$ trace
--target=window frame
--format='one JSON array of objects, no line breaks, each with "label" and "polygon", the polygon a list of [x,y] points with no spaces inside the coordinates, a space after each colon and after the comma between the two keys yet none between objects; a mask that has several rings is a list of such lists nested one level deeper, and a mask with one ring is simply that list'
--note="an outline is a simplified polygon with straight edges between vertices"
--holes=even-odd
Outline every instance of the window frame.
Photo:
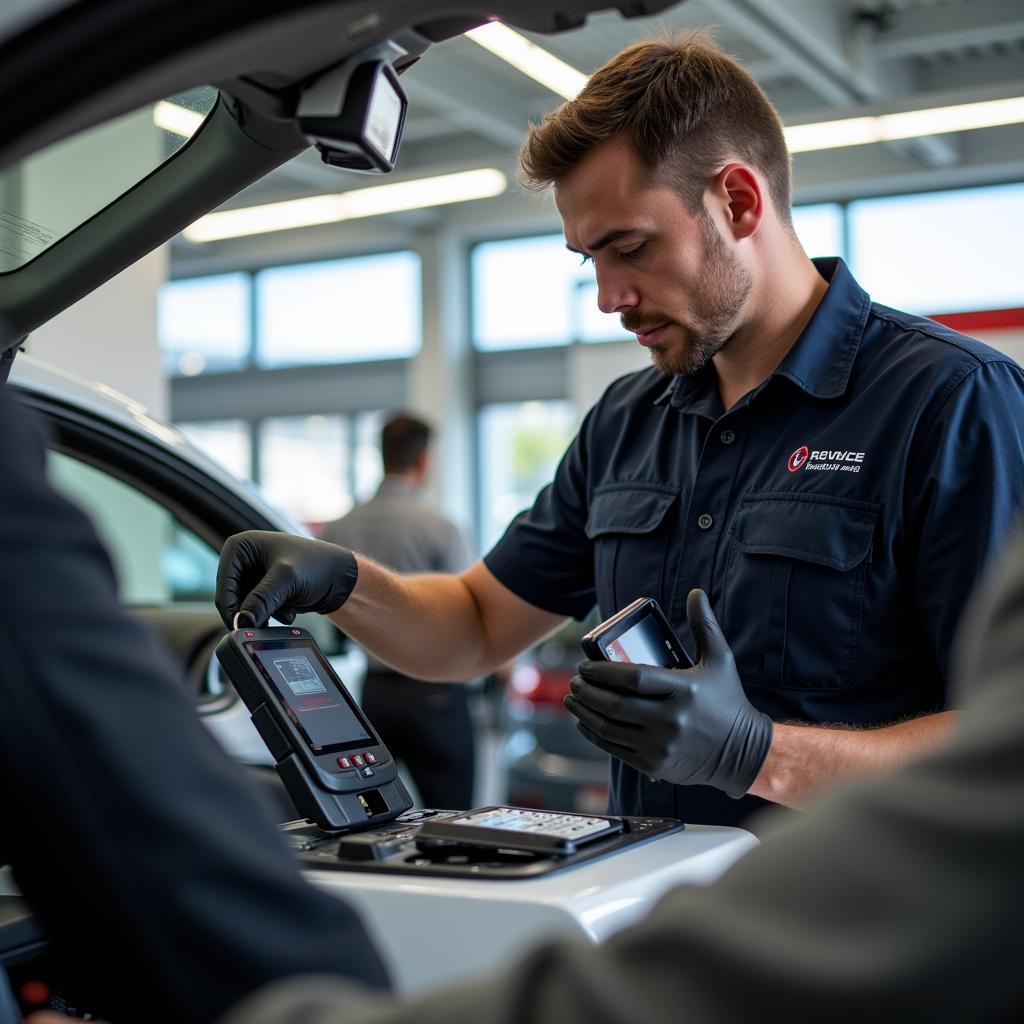
[{"label": "window frame", "polygon": [[[408,245],[375,247],[337,254],[298,255],[277,259],[269,258],[247,261],[237,265],[170,276],[166,284],[238,274],[245,277],[248,297],[247,323],[248,335],[244,358],[236,369],[194,375],[168,374],[170,381],[232,376],[242,373],[270,374],[285,373],[298,369],[364,366],[368,364],[403,363],[417,355],[419,350],[406,356],[391,356],[381,359],[365,359],[300,363],[284,366],[263,366],[258,359],[259,320],[258,278],[262,274],[273,270],[332,263],[406,253],[414,254],[419,264],[419,299],[420,349],[423,342],[424,290],[423,253],[415,245]],[[160,345],[161,356],[167,351]]]}]

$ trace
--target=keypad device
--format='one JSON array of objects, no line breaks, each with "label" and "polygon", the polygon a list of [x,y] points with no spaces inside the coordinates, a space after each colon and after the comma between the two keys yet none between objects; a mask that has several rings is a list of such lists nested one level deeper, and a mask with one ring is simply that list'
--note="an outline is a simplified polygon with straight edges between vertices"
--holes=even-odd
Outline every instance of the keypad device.
[{"label": "keypad device", "polygon": [[480,846],[562,854],[573,853],[580,847],[620,833],[624,830],[623,819],[502,806],[492,806],[469,811],[444,820],[426,823],[421,829],[418,840],[421,845],[436,843],[457,843],[469,846]]}]

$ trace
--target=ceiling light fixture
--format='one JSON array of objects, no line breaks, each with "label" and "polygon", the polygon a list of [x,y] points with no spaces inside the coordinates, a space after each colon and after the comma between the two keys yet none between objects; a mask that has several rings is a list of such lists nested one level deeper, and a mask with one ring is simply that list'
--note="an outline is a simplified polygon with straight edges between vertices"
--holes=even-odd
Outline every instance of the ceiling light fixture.
[{"label": "ceiling light fixture", "polygon": [[492,22],[466,33],[466,37],[505,61],[520,71],[568,100],[574,99],[586,84],[587,76],[517,32],[498,22]]},{"label": "ceiling light fixture", "polygon": [[168,101],[160,101],[154,105],[153,114],[153,122],[156,127],[189,138],[196,132],[203,122],[205,116]]},{"label": "ceiling light fixture", "polygon": [[344,193],[315,196],[212,213],[200,218],[182,233],[191,242],[204,242],[335,222],[492,197],[502,194],[507,188],[507,176],[493,167],[350,190]]},{"label": "ceiling light fixture", "polygon": [[837,148],[977,129],[1024,122],[1024,96],[1005,99],[984,101],[871,116],[857,117],[785,127],[786,143],[791,153]]}]

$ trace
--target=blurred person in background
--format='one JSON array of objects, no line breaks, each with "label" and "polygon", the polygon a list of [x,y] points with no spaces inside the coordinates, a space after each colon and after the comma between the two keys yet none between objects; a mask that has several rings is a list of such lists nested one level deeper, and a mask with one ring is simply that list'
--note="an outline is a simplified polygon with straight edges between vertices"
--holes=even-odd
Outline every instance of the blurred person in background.
[{"label": "blurred person in background", "polygon": [[[399,573],[460,572],[471,564],[467,542],[458,527],[425,503],[424,487],[430,471],[431,427],[421,419],[403,412],[389,416],[380,433],[384,477],[374,497],[339,519],[323,525],[321,539],[363,553]],[[461,683],[427,682],[399,673],[368,651],[368,670],[362,693],[362,706],[395,757],[405,763],[425,807],[463,809],[472,805],[475,771],[475,746],[467,686]]]}]

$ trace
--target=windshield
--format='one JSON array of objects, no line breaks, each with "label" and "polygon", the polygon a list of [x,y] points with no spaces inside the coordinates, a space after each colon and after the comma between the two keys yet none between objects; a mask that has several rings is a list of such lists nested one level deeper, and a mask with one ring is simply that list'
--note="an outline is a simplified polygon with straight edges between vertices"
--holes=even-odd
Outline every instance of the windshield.
[{"label": "windshield", "polygon": [[178,151],[198,129],[217,101],[217,90],[203,86],[166,99],[80,133],[40,151],[0,173],[0,273],[16,272],[130,189]]}]

